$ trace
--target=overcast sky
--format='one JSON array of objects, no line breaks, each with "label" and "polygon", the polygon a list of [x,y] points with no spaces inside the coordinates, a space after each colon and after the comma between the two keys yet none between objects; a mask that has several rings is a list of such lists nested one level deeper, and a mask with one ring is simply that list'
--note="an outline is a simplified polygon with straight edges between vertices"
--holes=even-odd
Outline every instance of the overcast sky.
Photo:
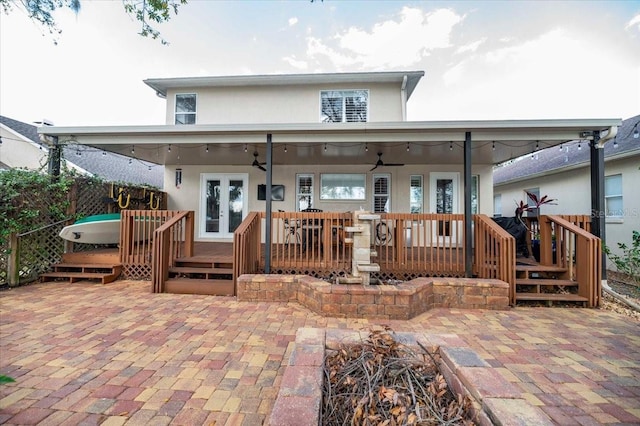
[{"label": "overcast sky", "polygon": [[409,102],[408,120],[584,118],[627,118],[640,113],[640,1],[572,2],[535,1],[444,2],[374,1],[189,1],[169,23],[158,27],[169,45],[138,36],[139,24],[126,15],[120,1],[82,1],[82,9],[77,16],[67,10],[55,15],[62,32],[56,46],[51,37],[18,10],[7,16],[0,12],[0,114],[29,123],[46,118],[62,126],[164,124],[164,102],[141,81],[147,78],[252,74],[422,70],[426,73]]}]

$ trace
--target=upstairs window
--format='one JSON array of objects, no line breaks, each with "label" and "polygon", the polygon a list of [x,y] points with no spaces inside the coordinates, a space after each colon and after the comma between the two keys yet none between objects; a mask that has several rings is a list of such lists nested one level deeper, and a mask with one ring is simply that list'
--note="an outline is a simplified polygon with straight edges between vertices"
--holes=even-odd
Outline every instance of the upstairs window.
[{"label": "upstairs window", "polygon": [[175,111],[175,124],[196,124],[196,94],[176,94]]},{"label": "upstairs window", "polygon": [[340,90],[338,91],[321,91],[320,95],[321,101],[321,122],[368,122],[368,104],[369,90]]}]

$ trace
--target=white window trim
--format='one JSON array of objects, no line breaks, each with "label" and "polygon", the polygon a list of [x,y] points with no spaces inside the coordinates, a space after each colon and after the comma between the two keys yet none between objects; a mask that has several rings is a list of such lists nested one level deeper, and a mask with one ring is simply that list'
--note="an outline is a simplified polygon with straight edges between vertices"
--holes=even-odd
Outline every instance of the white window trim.
[{"label": "white window trim", "polygon": [[[320,173],[320,180],[319,199],[322,201],[338,201],[336,202],[345,201],[365,201],[367,192],[366,177],[366,173]],[[362,198],[329,198],[323,197],[322,192],[324,178],[333,175],[354,175],[362,177],[362,182],[364,186],[362,193]]]},{"label": "white window trim", "polygon": [[370,113],[371,95],[369,89],[321,89],[318,94],[319,100],[319,122],[323,123],[322,100],[322,92],[339,92],[342,94],[343,104],[342,118],[341,122],[343,123],[347,122],[346,119],[346,107],[344,104],[344,93],[349,92],[367,92],[367,101],[366,112],[367,116],[365,122],[371,122]]},{"label": "white window trim", "polygon": [[[194,124],[197,124],[197,120],[198,116],[197,115],[198,97],[197,93],[176,93],[174,99],[174,125],[176,125],[176,118],[178,114],[193,114],[194,116]],[[195,110],[192,112],[182,112],[178,113],[177,110],[177,97],[180,96],[184,96],[187,95],[191,95],[195,96]]]},{"label": "white window trim", "polygon": [[[391,174],[387,173],[381,173],[377,174],[372,174],[372,212],[376,213],[375,204],[376,196],[387,196],[388,211],[383,213],[389,213],[392,211],[392,187]],[[387,178],[387,194],[375,194],[375,181],[379,178]],[[382,213],[384,212],[377,212]]]},{"label": "white window trim", "polygon": [[[296,188],[295,207],[295,211],[300,211],[300,197],[309,195],[311,199],[309,205],[313,207],[314,193],[314,189],[315,179],[314,174],[305,173],[296,174]],[[300,192],[300,178],[311,178],[311,190],[310,194],[304,194]]]},{"label": "white window trim", "polygon": [[605,202],[605,222],[610,223],[624,223],[624,213],[620,215],[609,215],[607,207],[608,206],[607,199],[612,198],[620,198],[624,207],[623,186],[623,176],[621,173],[612,174],[612,175],[605,176],[605,183],[607,178],[611,178],[619,176],[620,182],[620,194],[606,194],[606,184],[605,187],[605,192],[604,196]]}]

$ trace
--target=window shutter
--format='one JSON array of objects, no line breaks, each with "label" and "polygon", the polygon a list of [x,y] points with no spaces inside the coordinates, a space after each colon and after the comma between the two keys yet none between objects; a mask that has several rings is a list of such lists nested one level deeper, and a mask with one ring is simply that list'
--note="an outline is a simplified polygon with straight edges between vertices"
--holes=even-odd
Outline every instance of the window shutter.
[{"label": "window shutter", "polygon": [[373,211],[376,213],[384,213],[390,211],[390,177],[387,175],[373,175]]}]

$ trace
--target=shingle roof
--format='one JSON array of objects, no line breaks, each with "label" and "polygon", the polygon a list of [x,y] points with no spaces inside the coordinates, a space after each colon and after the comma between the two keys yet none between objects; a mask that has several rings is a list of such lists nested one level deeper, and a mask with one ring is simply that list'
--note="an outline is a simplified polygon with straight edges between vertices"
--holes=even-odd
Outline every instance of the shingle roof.
[{"label": "shingle roof", "polygon": [[[574,140],[563,144],[559,147],[553,147],[537,151],[533,154],[521,157],[506,164],[494,168],[493,175],[493,181],[494,185],[502,184],[532,176],[560,170],[569,167],[577,167],[590,162],[590,153],[589,142],[585,140]],[[615,137],[616,147],[614,147],[614,141],[607,141],[604,149],[605,161],[609,158],[623,154],[627,154],[635,152],[640,156],[640,139],[633,138],[634,127],[637,123],[640,131],[640,114],[623,121]]]},{"label": "shingle roof", "polygon": [[[163,189],[164,171],[163,166],[145,161],[134,159],[128,157],[94,148],[70,144],[63,147],[63,155],[65,160],[85,170],[89,173],[110,182],[125,182],[140,185],[147,185]],[[37,144],[47,146],[40,141],[39,135],[35,126],[6,117],[0,115],[0,123],[8,127]]]}]

